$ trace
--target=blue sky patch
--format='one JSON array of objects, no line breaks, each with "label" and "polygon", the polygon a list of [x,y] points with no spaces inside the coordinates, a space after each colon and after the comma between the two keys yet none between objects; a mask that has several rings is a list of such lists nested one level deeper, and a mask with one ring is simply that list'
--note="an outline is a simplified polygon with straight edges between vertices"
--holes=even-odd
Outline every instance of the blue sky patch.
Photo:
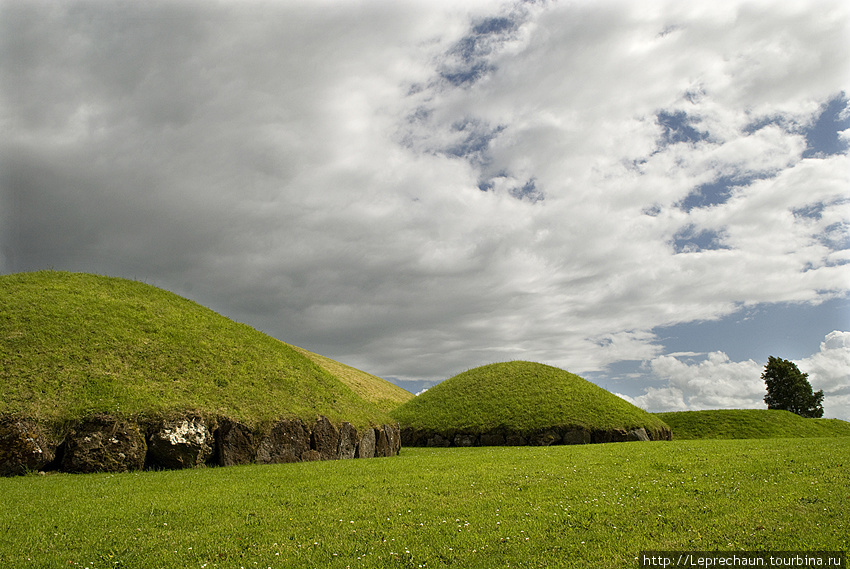
[{"label": "blue sky patch", "polygon": [[448,64],[440,73],[440,77],[454,87],[465,87],[474,83],[496,68],[486,58],[494,51],[496,45],[508,38],[518,25],[514,20],[506,17],[495,17],[484,19],[473,25],[469,34],[457,41],[448,53],[454,61],[454,65]]},{"label": "blue sky patch", "polygon": [[850,147],[847,141],[840,138],[839,132],[850,128],[850,109],[848,105],[849,101],[845,93],[841,92],[826,102],[821,108],[820,112],[812,124],[804,128],[790,122],[784,117],[777,115],[759,117],[755,119],[742,130],[746,134],[751,134],[770,125],[775,125],[790,133],[801,134],[805,136],[807,146],[803,154],[803,158],[815,158],[843,154],[847,152]]},{"label": "blue sky patch", "polygon": [[442,78],[454,86],[459,87],[467,86],[472,84],[494,69],[494,67],[484,62],[477,62],[471,65],[452,70],[444,70],[439,74]]},{"label": "blue sky patch", "polygon": [[752,360],[765,363],[770,355],[787,359],[800,359],[818,352],[823,338],[833,330],[850,330],[850,298],[836,298],[824,302],[819,305],[790,303],[765,304],[747,308],[719,320],[687,323],[653,329],[666,353],[723,351],[733,361]]},{"label": "blue sky patch", "polygon": [[770,177],[769,173],[750,172],[745,174],[722,175],[712,181],[694,188],[685,199],[677,205],[685,212],[689,212],[693,209],[708,207],[725,204],[732,196],[736,187],[746,186],[756,180]]},{"label": "blue sky patch", "polygon": [[736,176],[722,176],[712,182],[701,185],[694,189],[680,204],[680,208],[686,212],[690,212],[693,208],[700,208],[723,204],[731,197],[735,183]]},{"label": "blue sky patch", "polygon": [[788,131],[788,121],[780,116],[765,116],[754,120],[743,128],[742,132],[749,135],[754,133],[770,125],[776,125]]},{"label": "blue sky patch", "polygon": [[807,219],[818,220],[822,218],[823,212],[826,206],[822,201],[814,204],[809,204],[800,208],[791,209],[794,217]]},{"label": "blue sky patch", "polygon": [[729,249],[723,243],[724,234],[720,231],[705,229],[699,230],[693,225],[688,225],[679,230],[673,237],[672,244],[676,253],[688,253],[710,250]]},{"label": "blue sky patch", "polygon": [[[544,200],[546,195],[537,187],[537,183],[535,179],[531,178],[522,185],[513,187],[508,190],[508,194],[517,199],[524,200],[534,203]],[[509,176],[504,170],[494,176],[487,179],[483,179],[478,182],[478,189],[484,192],[492,191],[495,187],[495,180],[498,178],[508,178]]]},{"label": "blue sky patch", "polygon": [[819,237],[819,241],[827,247],[835,251],[850,249],[850,224],[843,222],[837,222],[826,227],[824,232]]},{"label": "blue sky patch", "polygon": [[452,125],[452,132],[465,134],[461,141],[444,150],[448,155],[468,160],[472,165],[481,166],[490,163],[490,158],[487,154],[491,141],[507,128],[503,125],[492,127],[475,119],[469,119]]},{"label": "blue sky patch", "polygon": [[660,144],[661,148],[679,143],[696,143],[708,139],[709,134],[694,127],[699,121],[690,117],[683,111],[659,111],[656,115],[656,121],[658,125],[662,127],[662,135]]},{"label": "blue sky patch", "polygon": [[526,200],[535,203],[544,199],[544,195],[536,186],[536,181],[532,178],[525,183],[522,187],[516,187],[509,190],[509,194],[513,197],[522,200]]},{"label": "blue sky patch", "polygon": [[848,150],[848,141],[840,139],[838,132],[850,128],[850,110],[848,110],[848,98],[843,92],[826,103],[821,113],[811,127],[805,130],[807,147],[803,154],[803,158],[807,158],[845,154]]},{"label": "blue sky patch", "polygon": [[484,19],[473,27],[472,31],[476,36],[501,33],[515,30],[517,26],[515,22],[509,18],[505,17],[493,17]]}]

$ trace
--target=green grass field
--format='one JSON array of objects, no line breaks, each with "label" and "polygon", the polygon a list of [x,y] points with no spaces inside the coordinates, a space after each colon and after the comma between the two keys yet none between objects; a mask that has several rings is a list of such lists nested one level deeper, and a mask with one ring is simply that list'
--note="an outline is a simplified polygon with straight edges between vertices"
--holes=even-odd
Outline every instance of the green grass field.
[{"label": "green grass field", "polygon": [[635,567],[640,550],[850,550],[850,438],[791,439],[686,441],[571,446],[405,449],[395,458],[107,475],[50,475],[0,479],[0,567],[174,568],[261,568],[578,567],[610,568]]},{"label": "green grass field", "polygon": [[746,439],[788,437],[821,437],[850,436],[850,422],[834,419],[820,419],[804,418],[787,411],[760,409],[744,409],[742,410],[716,410],[655,413],[655,415],[667,423],[673,430],[674,438],[683,440],[702,439]]}]

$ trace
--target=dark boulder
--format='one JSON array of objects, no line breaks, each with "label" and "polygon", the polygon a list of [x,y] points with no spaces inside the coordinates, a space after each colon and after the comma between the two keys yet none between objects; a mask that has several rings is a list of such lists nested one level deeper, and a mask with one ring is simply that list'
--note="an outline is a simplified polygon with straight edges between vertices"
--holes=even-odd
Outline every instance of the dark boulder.
[{"label": "dark boulder", "polygon": [[61,465],[63,471],[79,473],[106,472],[124,472],[142,469],[145,464],[146,448],[145,439],[138,425],[134,423],[118,420],[105,415],[97,415],[78,424],[67,433]]},{"label": "dark boulder", "polygon": [[311,434],[311,449],[318,452],[321,460],[336,460],[340,441],[340,437],[339,433],[327,417],[320,416],[314,425]]},{"label": "dark boulder", "polygon": [[428,446],[428,441],[434,434],[433,432],[428,430],[410,427],[405,427],[400,430],[401,444],[404,446],[412,446],[421,447]]},{"label": "dark boulder", "polygon": [[454,438],[454,446],[459,447],[471,447],[475,446],[478,442],[478,436],[466,433],[457,433]]},{"label": "dark boulder", "polygon": [[649,441],[651,440],[647,433],[645,429],[641,427],[628,431],[627,438],[628,441]]},{"label": "dark boulder", "polygon": [[506,436],[505,441],[505,446],[523,446],[528,444],[527,440],[521,435],[515,433],[511,433]]},{"label": "dark boulder", "polygon": [[559,443],[561,441],[561,437],[559,433],[553,429],[547,429],[534,434],[530,438],[530,444],[537,446],[548,446]]},{"label": "dark boulder", "polygon": [[336,458],[341,459],[354,459],[357,450],[358,438],[357,430],[349,422],[343,422],[339,430],[339,444]]},{"label": "dark boulder", "polygon": [[357,458],[375,458],[375,448],[376,444],[375,429],[368,427],[363,429],[363,433],[359,440],[355,456]]},{"label": "dark boulder", "polygon": [[562,443],[567,445],[580,444],[587,444],[591,443],[591,434],[589,430],[582,428],[573,428],[564,430],[561,436]]},{"label": "dark boulder", "polygon": [[390,443],[386,432],[381,426],[375,429],[376,444],[375,447],[375,457],[384,457],[391,456]]},{"label": "dark boulder", "polygon": [[612,434],[612,442],[625,442],[629,440],[629,432],[625,429],[613,429]]},{"label": "dark boulder", "polygon": [[427,441],[426,446],[431,447],[447,447],[451,446],[451,440],[442,436],[439,434],[433,434]]},{"label": "dark boulder", "polygon": [[385,456],[396,456],[400,452],[401,446],[401,439],[400,428],[396,425],[383,425],[382,428],[386,434],[388,441],[389,453]]},{"label": "dark boulder", "polygon": [[252,430],[244,424],[224,417],[219,422],[218,428],[215,433],[216,463],[220,466],[229,466],[255,462],[257,450],[256,439]]},{"label": "dark boulder", "polygon": [[164,421],[148,439],[148,463],[156,468],[173,469],[192,468],[204,465],[213,456],[214,446],[214,437],[203,420],[199,418],[195,417]]},{"label": "dark boulder", "polygon": [[661,440],[672,441],[673,439],[673,434],[671,430],[667,427],[660,427],[660,428],[652,430],[648,433],[651,439],[652,440],[657,441]]},{"label": "dark boulder", "polygon": [[480,446],[504,446],[506,441],[504,435],[500,433],[485,433],[480,436]]},{"label": "dark boulder", "polygon": [[304,424],[299,420],[281,420],[272,427],[269,433],[265,435],[259,443],[256,455],[256,462],[264,464],[298,462],[310,449],[310,433],[305,429]]},{"label": "dark boulder", "polygon": [[317,461],[326,460],[318,450],[311,449],[302,454],[301,459],[302,462]]},{"label": "dark boulder", "polygon": [[9,417],[2,417],[0,421],[0,476],[22,475],[29,471],[36,471],[42,469],[54,459],[57,444],[47,435],[37,421],[26,419],[13,419]]}]

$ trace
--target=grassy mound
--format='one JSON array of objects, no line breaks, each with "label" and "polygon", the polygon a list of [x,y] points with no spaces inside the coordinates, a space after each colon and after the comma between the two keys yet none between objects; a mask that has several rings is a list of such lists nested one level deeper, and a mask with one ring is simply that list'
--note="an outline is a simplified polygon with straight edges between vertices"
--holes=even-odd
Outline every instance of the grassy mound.
[{"label": "grassy mound", "polygon": [[523,434],[553,427],[576,427],[592,430],[628,429],[644,427],[649,431],[667,427],[663,421],[584,379],[561,369],[542,364],[522,361],[486,365],[464,372],[441,383],[397,408],[390,413],[404,427],[440,433],[461,432],[477,434],[502,430]]},{"label": "grassy mound", "polygon": [[252,425],[282,417],[312,420],[320,413],[334,422],[349,421],[358,426],[389,421],[390,417],[375,403],[404,397],[395,386],[371,376],[365,398],[357,394],[357,379],[364,376],[324,357],[318,364],[302,351],[172,293],[138,282],[94,275],[48,271],[0,276],[0,414],[62,422],[100,413],[132,418],[165,416],[186,411],[226,416]]},{"label": "grassy mound", "polygon": [[787,411],[773,410],[743,409],[745,410],[713,410],[658,413],[653,414],[669,425],[673,429],[676,439],[745,439],[819,437],[850,436],[850,422],[834,419],[816,419],[804,418]]}]

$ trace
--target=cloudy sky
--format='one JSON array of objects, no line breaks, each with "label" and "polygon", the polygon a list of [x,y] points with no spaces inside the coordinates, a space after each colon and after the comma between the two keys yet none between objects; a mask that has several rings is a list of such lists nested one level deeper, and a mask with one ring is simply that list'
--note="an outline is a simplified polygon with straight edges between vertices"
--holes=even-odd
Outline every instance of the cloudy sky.
[{"label": "cloudy sky", "polygon": [[50,269],[92,272],[137,279],[174,291],[271,335],[391,380],[414,392],[474,366],[513,359],[540,361],[568,369],[649,409],[763,408],[764,385],[759,376],[770,354],[795,361],[825,395],[826,416],[850,419],[850,106],[850,9],[843,0],[511,2],[295,0],[279,1],[0,1],[0,273]]}]

